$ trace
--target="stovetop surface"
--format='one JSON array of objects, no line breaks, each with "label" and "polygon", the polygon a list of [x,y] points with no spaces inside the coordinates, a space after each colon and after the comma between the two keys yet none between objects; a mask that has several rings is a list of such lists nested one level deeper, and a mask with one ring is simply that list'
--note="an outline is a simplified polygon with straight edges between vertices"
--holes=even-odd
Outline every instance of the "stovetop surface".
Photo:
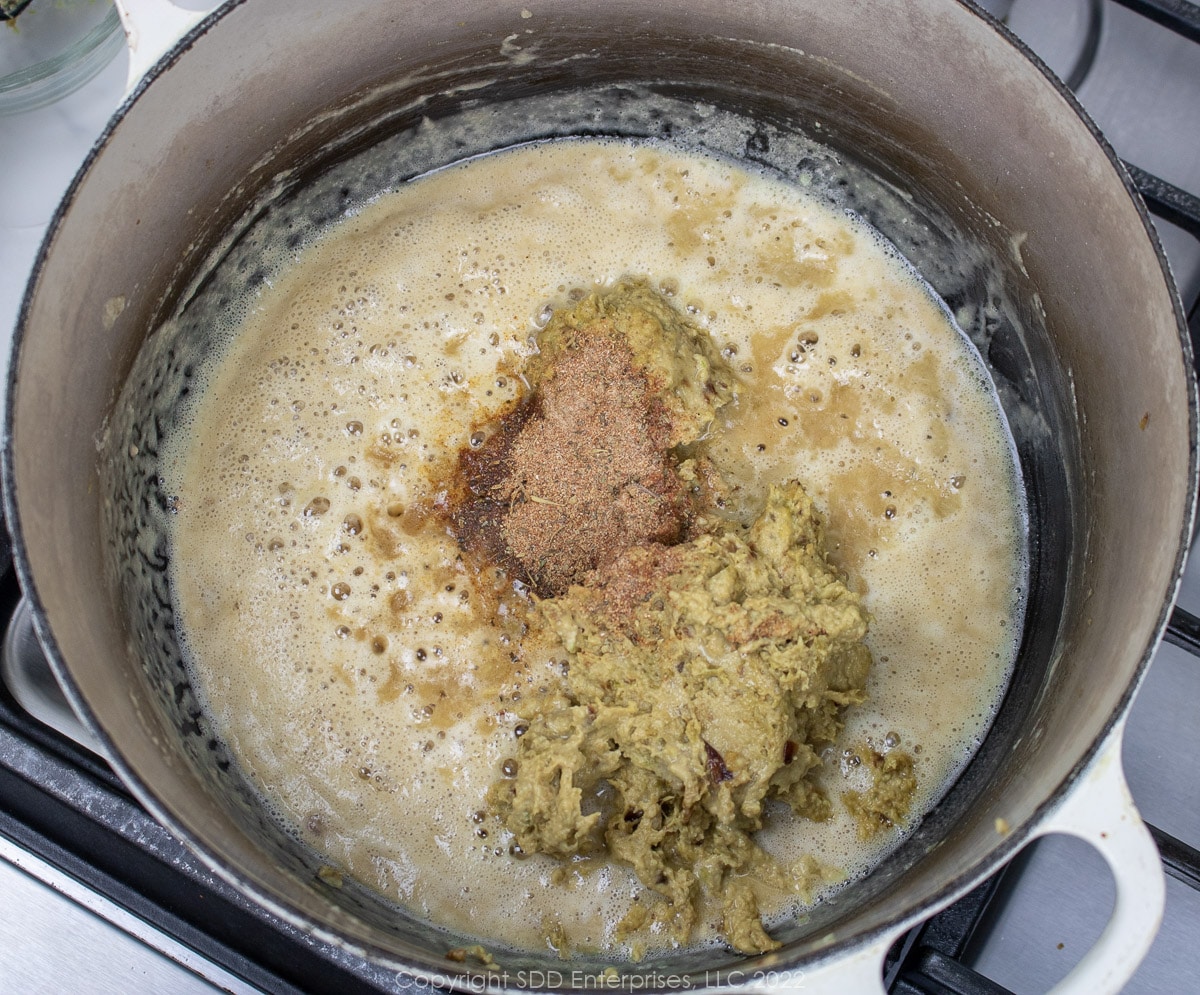
[{"label": "stovetop surface", "polygon": [[[0,940],[0,975],[6,990],[167,991],[409,991],[428,987],[425,979],[397,978],[305,936],[248,903],[211,874],[140,809],[104,764],[72,741],[29,717],[0,684]],[[1111,875],[1099,854],[1076,840],[1053,836],[1028,846],[1008,870],[932,923],[889,961],[891,991],[1043,992],[1066,973],[1104,928],[1115,899]],[[1200,43],[1172,33],[1112,0],[988,0],[987,5],[1064,77],[1078,76],[1076,93],[1123,159],[1189,192],[1200,193]],[[1168,859],[1166,918],[1149,955],[1125,990],[1133,994],[1196,991],[1200,974],[1200,884],[1195,857],[1200,844],[1200,784],[1192,765],[1200,749],[1200,657],[1166,643],[1159,649],[1129,719],[1122,756],[1133,796]],[[0,337],[7,341],[32,259],[57,200],[121,96],[126,62],[122,55],[82,89],[48,108],[0,120],[0,156],[6,177],[0,187]],[[1200,233],[1155,220],[1196,332],[1200,323]],[[1200,616],[1200,554],[1190,561],[1178,605]],[[10,572],[0,580],[0,621],[13,614],[20,593]],[[1181,0],[1140,0],[1154,7],[1180,10],[1200,30],[1200,9]],[[185,6],[202,9],[204,0],[186,0]]]}]

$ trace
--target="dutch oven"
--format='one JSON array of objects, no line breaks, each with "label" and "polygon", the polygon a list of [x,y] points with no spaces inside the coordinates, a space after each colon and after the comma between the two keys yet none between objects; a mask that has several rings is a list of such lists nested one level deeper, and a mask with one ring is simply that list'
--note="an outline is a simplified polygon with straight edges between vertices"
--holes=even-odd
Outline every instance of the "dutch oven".
[{"label": "dutch oven", "polygon": [[[151,19],[129,22],[136,77],[157,51],[153,28],[165,20],[186,33],[135,84],[84,164],[50,225],[20,312],[10,376],[4,452],[4,497],[20,579],[56,677],[132,792],[221,875],[291,922],[419,980],[466,986],[571,988],[574,970],[596,974],[603,957],[565,964],[547,953],[496,950],[504,975],[446,961],[445,950],[465,943],[356,890],[328,888],[296,845],[264,815],[232,767],[217,765],[167,626],[138,634],[103,562],[112,540],[100,527],[97,442],[135,355],[146,338],[201,281],[206,261],[257,214],[384,136],[420,136],[422,123],[495,109],[491,125],[412,162],[423,167],[532,139],[574,134],[652,135],[739,156],[791,176],[811,166],[794,158],[802,145],[843,166],[840,197],[895,243],[951,307],[991,371],[1012,429],[1027,489],[1031,560],[1027,617],[1015,674],[993,726],[964,774],[901,846],[870,874],[780,933],[781,951],[745,959],[718,948],[619,965],[625,987],[880,991],[882,955],[901,931],[962,895],[1040,834],[1065,831],[1090,841],[1107,858],[1116,879],[1117,905],[1106,932],[1065,983],[1088,993],[1119,988],[1149,945],[1162,910],[1163,880],[1155,849],[1126,792],[1118,758],[1123,722],[1171,607],[1190,533],[1196,477],[1195,390],[1187,331],[1154,230],[1121,165],[1067,90],[984,13],[955,0],[663,0],[525,0],[526,6],[494,0],[233,0],[197,24],[162,0],[119,4]],[[715,114],[735,123],[716,137],[703,124]],[[169,616],[169,590],[148,581]]]}]

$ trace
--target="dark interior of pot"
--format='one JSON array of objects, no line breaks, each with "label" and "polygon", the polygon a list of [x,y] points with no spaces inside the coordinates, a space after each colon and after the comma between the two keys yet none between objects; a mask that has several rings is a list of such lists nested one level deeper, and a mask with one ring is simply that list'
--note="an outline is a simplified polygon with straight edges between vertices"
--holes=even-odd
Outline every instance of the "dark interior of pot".
[{"label": "dark interior of pot", "polygon": [[[319,856],[302,848],[268,818],[197,707],[174,637],[154,454],[187,388],[188,368],[206,349],[204,322],[181,322],[135,390],[137,409],[118,430],[121,486],[107,496],[105,533],[96,537],[95,440],[147,334],[182,303],[203,304],[213,261],[253,258],[254,222],[268,212],[288,212],[337,164],[385,138],[399,138],[406,153],[362,182],[380,189],[456,159],[529,140],[569,135],[649,136],[740,157],[815,187],[886,234],[945,300],[991,370],[1015,438],[1029,501],[1031,578],[1024,641],[1010,691],[977,756],[940,804],[878,869],[778,935],[786,946],[761,964],[792,962],[882,928],[962,888],[1006,856],[1090,752],[1129,697],[1172,585],[1190,502],[1192,412],[1188,361],[1160,263],[1140,216],[1092,135],[1045,79],[974,13],[951,3],[770,6],[734,19],[721,3],[662,6],[649,20],[636,4],[551,4],[525,15],[485,4],[413,7],[402,19],[354,2],[304,24],[291,3],[248,0],[217,23],[141,94],[92,162],[56,232],[27,311],[11,413],[9,501],[21,529],[26,587],[32,578],[56,663],[141,797],[225,871],[283,909],[396,963],[445,972],[444,950],[468,942],[405,916],[365,889],[322,882]],[[726,950],[656,957],[662,972],[704,971],[731,962]],[[504,953],[508,969],[562,968],[550,953]],[[96,597],[113,546],[123,574],[112,599]],[[88,233],[107,231],[129,250],[98,258]],[[329,189],[324,202],[334,214],[370,190]],[[269,56],[251,41],[270,30],[277,41]],[[1014,827],[1010,839],[995,836],[996,817]],[[248,262],[241,276],[250,285],[263,276]]]}]

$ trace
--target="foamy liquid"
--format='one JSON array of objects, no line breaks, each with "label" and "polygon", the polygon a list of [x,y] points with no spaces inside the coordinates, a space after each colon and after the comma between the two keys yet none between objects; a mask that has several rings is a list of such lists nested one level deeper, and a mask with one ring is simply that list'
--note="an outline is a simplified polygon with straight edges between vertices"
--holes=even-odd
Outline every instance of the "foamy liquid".
[{"label": "foamy liquid", "polygon": [[[179,497],[172,529],[172,588],[185,657],[216,729],[279,818],[337,868],[432,920],[491,941],[541,948],[550,932],[565,933],[575,948],[615,949],[612,930],[642,888],[625,866],[590,861],[565,868],[548,858],[510,856],[508,835],[483,811],[485,791],[513,752],[522,702],[556,685],[562,650],[521,629],[521,600],[463,562],[452,535],[412,509],[430,505],[474,429],[520,395],[519,369],[539,325],[575,289],[609,285],[625,275],[646,276],[710,332],[739,372],[738,400],[724,410],[703,448],[732,481],[747,519],[756,515],[769,482],[799,477],[828,518],[831,555],[867,598],[875,660],[867,704],[850,712],[843,742],[829,752],[824,781],[832,796],[866,785],[842,749],[897,744],[914,755],[920,786],[914,820],[936,801],[976,748],[1004,689],[1020,636],[1025,533],[1018,473],[1002,413],[978,356],[919,278],[868,229],[794,187],[725,162],[652,144],[566,140],[494,154],[424,177],[340,223],[220,328],[221,347],[198,376],[191,421],[162,448],[166,488]],[[776,815],[759,840],[786,861],[808,853],[854,877],[876,862],[902,830],[864,845],[840,811],[825,825]],[[776,920],[797,911],[795,895],[778,895],[769,909]]]}]

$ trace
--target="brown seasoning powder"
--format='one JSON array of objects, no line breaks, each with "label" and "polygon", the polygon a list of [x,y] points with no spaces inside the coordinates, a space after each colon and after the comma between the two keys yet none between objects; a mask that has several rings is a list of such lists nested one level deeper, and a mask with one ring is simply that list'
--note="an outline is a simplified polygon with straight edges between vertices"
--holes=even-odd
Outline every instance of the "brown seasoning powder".
[{"label": "brown seasoning powder", "polygon": [[670,426],[662,405],[633,361],[633,351],[603,318],[577,331],[523,404],[495,423],[495,430],[479,449],[462,452],[459,465],[467,491],[450,512],[455,531],[465,548],[478,550],[526,582],[540,596],[555,596],[632,546],[680,541],[688,515],[688,493],[669,448]]}]

